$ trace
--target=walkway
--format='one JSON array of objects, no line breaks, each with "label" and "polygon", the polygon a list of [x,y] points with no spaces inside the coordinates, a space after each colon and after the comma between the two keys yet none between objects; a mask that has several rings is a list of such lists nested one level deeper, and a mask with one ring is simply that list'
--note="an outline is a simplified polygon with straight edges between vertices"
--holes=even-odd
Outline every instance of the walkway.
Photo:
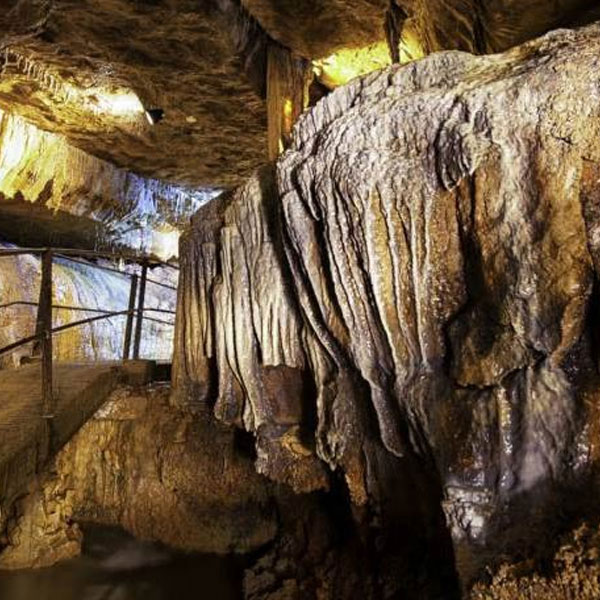
[{"label": "walkway", "polygon": [[14,370],[0,370],[0,528],[9,507],[26,489],[27,485],[55,454],[97,410],[120,383],[143,384],[151,380],[153,363],[149,361],[128,361],[124,362],[72,363],[55,363],[54,368],[54,396],[56,404],[55,417],[47,420],[42,418],[41,365],[37,362]]}]

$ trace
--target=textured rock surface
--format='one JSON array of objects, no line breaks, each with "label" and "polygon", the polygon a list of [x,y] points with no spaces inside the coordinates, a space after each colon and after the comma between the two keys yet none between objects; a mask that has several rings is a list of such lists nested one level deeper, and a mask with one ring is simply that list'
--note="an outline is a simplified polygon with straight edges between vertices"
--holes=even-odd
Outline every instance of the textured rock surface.
[{"label": "textured rock surface", "polygon": [[[0,107],[18,113],[43,129],[65,134],[73,145],[129,170],[182,184],[223,187],[237,185],[267,158],[267,113],[264,101],[267,49],[274,41],[307,60],[318,60],[317,70],[328,84],[344,83],[355,74],[380,67],[385,57],[385,26],[389,0],[284,0],[155,0],[146,3],[123,0],[8,0],[0,19]],[[523,0],[518,3],[507,0],[395,0],[404,41],[410,40],[408,58],[440,49],[470,50],[479,53],[502,50],[558,26],[587,22],[599,16],[594,0]],[[143,108],[164,108],[166,118],[156,127],[147,125]]]},{"label": "textured rock surface", "polygon": [[[578,31],[560,31],[502,55],[477,58],[462,53],[442,53],[413,64],[376,73],[336,91],[299,120],[291,149],[277,163],[277,191],[271,173],[265,170],[240,189],[201,209],[182,246],[184,262],[176,340],[176,382],[182,398],[215,403],[216,415],[256,433],[259,470],[303,490],[322,486],[317,460],[343,472],[354,504],[368,506],[384,559],[379,566],[388,598],[398,591],[399,538],[417,538],[439,551],[444,534],[434,503],[442,501],[463,583],[501,553],[536,553],[579,502],[589,500],[588,478],[595,460],[594,416],[598,393],[595,332],[600,109],[598,76],[599,25]],[[265,445],[264,431],[273,431],[273,422],[281,433],[274,450]],[[284,441],[296,426],[302,446]],[[431,504],[414,507],[415,496]]]},{"label": "textured rock surface", "polygon": [[488,584],[481,583],[475,586],[470,595],[471,600],[536,600],[542,598],[549,600],[562,600],[569,598],[580,600],[594,600],[600,596],[600,539],[597,526],[583,525],[562,537],[560,546],[552,560],[550,566],[537,565],[531,560],[509,565],[502,565],[494,575],[492,581]]},{"label": "textured rock surface", "polygon": [[199,415],[179,412],[168,406],[169,387],[121,388],[60,452],[50,473],[32,486],[32,493],[23,500],[3,539],[6,548],[0,556],[0,566],[4,568],[40,567],[79,553],[81,538],[78,522],[121,526],[141,539],[160,541],[172,547],[184,550],[222,553],[251,551],[272,540],[277,528],[273,504],[269,496],[268,482],[255,473],[251,462],[238,451],[234,432]]},{"label": "textured rock surface", "polygon": [[23,119],[0,110],[0,236],[26,246],[43,245],[89,247],[120,245],[169,259],[176,251],[179,232],[196,209],[215,193],[211,190],[196,190],[142,177],[118,168],[70,145],[65,137],[40,130]]},{"label": "textured rock surface", "polygon": [[258,21],[268,34],[280,43],[307,58],[322,58],[343,47],[359,47],[371,44],[383,38],[383,26],[385,14],[388,4],[387,0],[336,0],[332,2],[323,0],[311,0],[299,2],[292,0],[242,0],[242,4]]},{"label": "textured rock surface", "polygon": [[[244,74],[244,67],[236,55],[232,34],[244,32],[237,27],[239,16],[234,3],[225,1],[161,0],[157,2],[132,2],[125,0],[89,0],[74,3],[67,0],[9,0],[0,18],[0,106],[17,112],[42,128],[66,135],[74,145],[126,168],[155,177],[195,185],[233,185],[264,161],[266,154],[266,114],[263,103],[251,88]],[[156,127],[149,126],[143,113],[144,108],[161,107],[165,112],[165,119]],[[243,47],[243,35],[236,42]]]},{"label": "textured rock surface", "polygon": [[[305,382],[306,359],[302,344],[302,325],[280,264],[282,252],[281,240],[274,236],[271,219],[276,207],[276,192],[273,186],[273,171],[267,168],[250,179],[242,188],[219,197],[193,218],[191,230],[182,242],[181,271],[183,294],[179,294],[176,336],[179,353],[174,357],[174,378],[181,401],[206,402],[218,398],[215,411],[222,420],[256,432],[259,470],[270,474],[274,479],[290,481],[297,490],[309,491],[327,486],[324,468],[316,456],[314,445],[303,438],[311,398]],[[277,462],[267,458],[277,454]]]},{"label": "textured rock surface", "polygon": [[597,3],[593,0],[562,0],[558,2],[549,2],[545,0],[524,0],[520,2],[509,0],[392,0],[396,5],[401,7],[422,45],[428,53],[440,50],[457,49],[481,53],[490,53],[504,50],[533,38],[551,29],[572,24],[591,22],[598,18]]}]

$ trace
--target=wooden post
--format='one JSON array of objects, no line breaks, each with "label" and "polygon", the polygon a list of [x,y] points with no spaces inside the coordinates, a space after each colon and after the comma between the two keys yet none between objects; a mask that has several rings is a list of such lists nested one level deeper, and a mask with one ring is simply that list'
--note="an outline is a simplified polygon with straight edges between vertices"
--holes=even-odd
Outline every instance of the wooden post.
[{"label": "wooden post", "polygon": [[145,294],[147,274],[148,264],[146,260],[142,264],[142,270],[138,303],[136,327],[134,345],[134,351],[133,356],[134,360],[139,359],[142,332],[143,314],[145,299]]},{"label": "wooden post", "polygon": [[135,308],[135,303],[137,291],[138,277],[136,273],[132,275],[131,282],[127,320],[126,324],[124,344],[123,357],[124,360],[128,360],[130,356],[131,342],[132,337]]},{"label": "wooden post", "polygon": [[53,394],[53,380],[52,357],[53,348],[52,339],[52,251],[48,249],[42,253],[42,271],[40,293],[40,300],[38,310],[38,330],[42,337],[40,343],[42,367],[42,393],[43,409],[42,414],[43,418],[50,419],[54,417],[55,409],[55,404]]}]

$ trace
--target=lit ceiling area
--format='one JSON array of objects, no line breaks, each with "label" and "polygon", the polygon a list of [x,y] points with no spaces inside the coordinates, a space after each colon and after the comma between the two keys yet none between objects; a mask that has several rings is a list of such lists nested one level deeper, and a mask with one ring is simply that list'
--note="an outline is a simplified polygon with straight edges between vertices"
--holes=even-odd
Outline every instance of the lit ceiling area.
[{"label": "lit ceiling area", "polygon": [[[275,45],[312,64],[313,75],[326,91],[352,79],[391,63],[390,41],[398,43],[398,61],[407,63],[435,50],[458,49],[479,53],[499,51],[558,26],[582,24],[598,16],[597,2],[586,0],[332,0],[5,0],[0,20],[0,109],[19,115],[44,131],[62,134],[73,146],[128,171],[186,186],[219,188],[235,186],[268,159],[266,82],[268,45]],[[162,119],[153,126],[145,116],[153,108]]]},{"label": "lit ceiling area", "polygon": [[[243,73],[243,66],[236,56],[228,14],[209,3],[187,0],[142,1],[120,0],[17,0],[0,18],[0,69],[0,108],[15,112],[44,130],[63,134],[78,148],[140,174],[194,186],[228,186],[236,183],[265,160],[266,120],[264,103],[251,87]],[[161,108],[165,115],[159,126],[151,127],[144,115],[145,108]]]}]

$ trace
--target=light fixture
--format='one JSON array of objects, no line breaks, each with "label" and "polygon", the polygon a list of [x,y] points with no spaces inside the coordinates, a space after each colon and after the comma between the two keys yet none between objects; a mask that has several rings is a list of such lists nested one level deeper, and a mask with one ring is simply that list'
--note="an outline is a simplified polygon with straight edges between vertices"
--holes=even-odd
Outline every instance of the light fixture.
[{"label": "light fixture", "polygon": [[151,109],[147,109],[145,113],[148,121],[151,125],[154,125],[161,121],[164,117],[164,110],[160,108],[153,108]]}]

